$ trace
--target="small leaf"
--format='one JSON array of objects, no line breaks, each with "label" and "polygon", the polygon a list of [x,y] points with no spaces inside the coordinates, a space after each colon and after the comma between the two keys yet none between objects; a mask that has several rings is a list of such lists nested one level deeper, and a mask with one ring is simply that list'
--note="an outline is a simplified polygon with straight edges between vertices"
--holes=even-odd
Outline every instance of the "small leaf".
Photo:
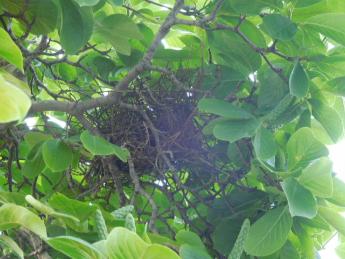
[{"label": "small leaf", "polygon": [[310,219],[315,217],[317,213],[316,201],[314,197],[311,192],[298,183],[298,181],[291,177],[284,180],[281,184],[289,204],[289,210],[292,217],[297,216],[308,218]]},{"label": "small leaf", "polygon": [[199,101],[198,106],[199,110],[205,112],[214,114],[225,117],[225,118],[230,119],[236,120],[236,119],[240,120],[245,119],[250,119],[254,118],[253,115],[243,109],[223,100],[206,98],[204,98]]},{"label": "small leaf", "polygon": [[297,97],[301,98],[306,96],[308,92],[309,86],[309,80],[307,75],[304,69],[300,63],[298,62],[297,61],[291,73],[289,78],[289,82],[290,94]]},{"label": "small leaf", "polygon": [[72,155],[73,157],[72,150],[63,142],[58,140],[52,139],[54,140],[49,140],[44,142],[42,146],[42,153],[45,164],[54,172],[58,172],[63,171],[68,168],[71,164],[72,160]]},{"label": "small leaf", "polygon": [[248,236],[245,242],[245,250],[249,255],[258,256],[266,256],[271,254],[279,250],[285,243],[288,237],[288,233],[290,232],[292,224],[292,219],[289,212],[287,207],[278,207],[268,212],[253,224],[250,229]]},{"label": "small leaf", "polygon": [[94,155],[102,155],[102,156],[115,154],[113,155],[115,155],[124,162],[127,162],[128,157],[130,152],[126,149],[118,146],[109,142],[103,138],[99,136],[92,135],[89,131],[83,131],[81,135],[80,134],[80,139],[85,148]]},{"label": "small leaf", "polygon": [[[21,90],[6,80],[0,74],[0,123],[6,123],[14,121],[20,121],[25,117],[31,106],[31,101],[29,97]],[[2,48],[0,45],[0,52]],[[0,44],[1,44],[2,40],[1,39]],[[0,37],[1,38],[1,34]]]},{"label": "small leaf", "polygon": [[[187,244],[183,244],[180,248],[179,253],[182,259],[212,259],[204,249],[200,249],[200,247]],[[179,258],[178,256],[177,258]]]},{"label": "small leaf", "polygon": [[315,195],[319,197],[325,198],[329,198],[332,196],[333,192],[332,169],[332,163],[328,157],[324,157],[315,161],[305,169],[302,172],[301,176],[299,177],[299,181],[303,186],[311,191]]},{"label": "small leaf", "polygon": [[[23,57],[21,52],[19,48],[4,29],[0,27],[0,57],[3,58],[10,63],[14,65],[20,70],[23,72]],[[0,85],[4,84],[1,81],[2,81],[0,77],[0,84]]]},{"label": "small leaf", "polygon": [[[145,259],[180,259],[180,257],[171,249],[165,246],[157,244],[152,244],[146,249],[144,253],[140,258]],[[199,257],[198,259],[203,259]],[[208,258],[206,259],[210,259],[212,258]]]},{"label": "small leaf", "polygon": [[273,39],[281,40],[282,41],[291,40],[297,32],[297,28],[296,24],[291,21],[288,17],[283,16],[279,14],[271,14],[264,16],[263,19],[262,29],[266,31]]},{"label": "small leaf", "polygon": [[255,136],[253,145],[254,145],[255,152],[258,158],[262,160],[266,160],[274,156],[277,152],[277,145],[274,136],[270,131],[265,128],[261,127],[257,132]]},{"label": "small leaf", "polygon": [[198,235],[192,232],[185,230],[180,230],[176,235],[175,240],[180,244],[187,244],[195,247],[199,247],[199,249],[206,249],[202,241]]},{"label": "small leaf", "polygon": [[43,221],[39,217],[29,210],[24,207],[9,203],[1,206],[0,209],[0,230],[5,230],[20,226],[26,228],[36,234],[42,238],[47,238],[46,228]]}]

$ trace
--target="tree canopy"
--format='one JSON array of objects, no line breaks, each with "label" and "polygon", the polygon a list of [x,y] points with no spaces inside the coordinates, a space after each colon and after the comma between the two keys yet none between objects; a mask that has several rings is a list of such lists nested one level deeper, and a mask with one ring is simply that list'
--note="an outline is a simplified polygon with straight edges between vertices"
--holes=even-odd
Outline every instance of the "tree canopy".
[{"label": "tree canopy", "polygon": [[62,0],[0,0],[0,243],[2,258],[20,258],[205,259],[209,258],[248,259],[256,258],[277,259],[318,258],[318,252],[337,233],[343,243],[337,249],[338,256],[345,258],[345,220],[341,214],[345,208],[345,183],[338,179],[332,168],[327,146],[339,142],[344,136],[345,110],[343,100],[345,93],[345,2],[340,0]]}]

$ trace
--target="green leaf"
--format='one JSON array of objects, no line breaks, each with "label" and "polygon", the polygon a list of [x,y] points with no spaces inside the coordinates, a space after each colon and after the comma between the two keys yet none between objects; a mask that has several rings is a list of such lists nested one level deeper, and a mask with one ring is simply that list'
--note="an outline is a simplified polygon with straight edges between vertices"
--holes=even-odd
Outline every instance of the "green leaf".
[{"label": "green leaf", "polygon": [[[0,73],[0,101],[1,99],[0,106],[0,123],[6,123],[14,121],[20,121],[25,117],[31,106],[31,101],[29,97],[21,90],[14,85],[3,78]],[[1,53],[2,48],[0,45],[0,53]],[[1,45],[2,40],[1,39],[0,44]],[[15,55],[15,52],[12,53]],[[1,35],[1,29],[0,32]]]},{"label": "green leaf", "polygon": [[125,15],[121,14],[115,14],[108,16],[99,23],[96,23],[96,31],[104,40],[109,42],[115,49],[118,52],[125,55],[130,55],[131,51],[131,47],[129,43],[129,39],[136,39],[141,40],[143,37],[138,27],[131,18]]},{"label": "green leaf", "polygon": [[250,221],[247,219],[246,218],[242,224],[240,232],[237,238],[233,248],[231,251],[231,252],[228,257],[228,259],[240,259],[242,255],[244,249],[244,245],[247,237],[249,233],[250,227]]},{"label": "green leaf", "polygon": [[257,119],[251,119],[247,120],[228,120],[217,123],[214,128],[213,131],[214,136],[218,139],[231,142],[234,142],[245,137],[249,137],[253,136],[260,123]]},{"label": "green leaf", "polygon": [[345,76],[341,76],[343,77],[339,77],[329,80],[323,89],[337,95],[345,97]]},{"label": "green leaf", "polygon": [[59,33],[61,44],[65,50],[67,54],[74,54],[82,47],[87,43],[91,36],[93,28],[93,20],[92,9],[89,7],[81,7],[71,0],[60,0],[61,16],[61,23]]},{"label": "green leaf", "polygon": [[336,250],[336,254],[340,257],[338,258],[345,258],[345,243],[341,243],[343,244],[338,245],[335,250]]},{"label": "green leaf", "polygon": [[13,204],[8,203],[1,206],[0,209],[0,230],[5,230],[20,226],[25,228],[31,231],[39,236],[43,239],[47,237],[46,228],[43,221],[39,217],[29,210],[24,207]]},{"label": "green leaf", "polygon": [[248,0],[230,0],[230,4],[233,9],[239,13],[244,14],[259,14],[263,8],[278,8],[282,7],[280,1],[272,0],[254,0],[256,1]]},{"label": "green leaf", "polygon": [[[15,43],[10,36],[4,29],[0,27],[0,40],[1,38],[0,45],[0,57],[4,59],[10,63],[14,65],[20,70],[23,72],[23,57],[21,51],[17,45]],[[2,79],[0,76],[0,85],[2,85],[3,84]]]},{"label": "green leaf", "polygon": [[50,169],[54,172],[58,172],[66,170],[71,164],[72,160],[72,155],[73,157],[72,151],[69,146],[68,146],[63,142],[59,140],[49,140],[44,142],[42,146],[42,151],[43,159],[45,163],[48,167]]},{"label": "green leaf", "polygon": [[92,205],[92,204],[86,202],[82,202],[77,200],[71,199],[60,193],[55,193],[50,199],[48,203],[53,208],[60,212],[62,212],[66,214],[71,215],[79,219],[81,222],[85,220],[92,214],[96,211],[97,207]]},{"label": "green leaf", "polygon": [[289,78],[289,82],[290,94],[297,97],[301,98],[306,96],[308,92],[309,86],[309,80],[307,75],[304,69],[300,63],[301,62],[296,62],[296,63],[291,73]]},{"label": "green leaf", "polygon": [[79,219],[73,216],[67,214],[56,212],[54,209],[47,205],[34,198],[34,197],[30,195],[26,195],[25,198],[26,201],[34,208],[38,211],[47,215],[59,218],[63,218],[72,220],[76,222],[79,222]]},{"label": "green leaf", "polygon": [[297,216],[308,218],[310,219],[315,217],[317,213],[316,201],[312,193],[301,185],[293,178],[291,177],[284,180],[281,184],[282,187],[288,201],[289,209],[290,213],[292,217]]},{"label": "green leaf", "polygon": [[309,101],[312,105],[312,114],[321,124],[333,141],[335,143],[340,139],[343,134],[343,124],[341,123],[341,119],[337,111],[316,99],[314,99]]},{"label": "green leaf", "polygon": [[264,16],[263,19],[262,29],[268,33],[273,39],[282,40],[282,41],[291,40],[297,32],[297,28],[296,24],[291,21],[288,17],[283,16],[279,14],[271,14]]},{"label": "green leaf", "polygon": [[266,256],[271,254],[279,250],[285,243],[288,237],[292,224],[292,219],[288,210],[288,207],[278,207],[268,212],[253,224],[250,229],[248,236],[245,243],[245,250],[249,255],[258,256]]},{"label": "green leaf", "polygon": [[250,73],[257,71],[261,65],[261,56],[243,41],[243,39],[234,32],[221,30],[209,32],[207,33],[208,39],[212,51],[212,55],[217,62],[219,64],[227,66],[239,72],[246,77]]},{"label": "green leaf", "polygon": [[[182,259],[211,259],[211,258],[204,249],[200,249],[200,247],[191,245],[189,244],[183,244],[180,248],[179,253]],[[177,258],[179,258],[178,256]]]},{"label": "green leaf", "polygon": [[82,7],[83,6],[93,6],[97,5],[100,0],[73,0],[77,3]]},{"label": "green leaf", "polygon": [[336,177],[334,177],[333,180],[333,193],[331,197],[327,199],[329,201],[339,206],[345,207],[345,183]]},{"label": "green leaf", "polygon": [[103,258],[103,257],[100,251],[99,251],[94,247],[90,244],[83,240],[75,237],[69,236],[59,236],[57,237],[49,238],[45,241],[49,244],[48,245],[66,255],[73,259],[78,259],[82,258],[89,259],[99,259]]},{"label": "green leaf", "polygon": [[257,132],[255,136],[254,141],[253,143],[255,152],[258,158],[262,160],[266,160],[274,156],[277,152],[277,145],[273,133],[266,129],[267,128],[260,127]]},{"label": "green leaf", "polygon": [[230,119],[236,120],[237,119],[239,120],[244,119],[250,119],[254,118],[253,115],[243,109],[236,106],[228,102],[221,100],[217,99],[205,98],[204,98],[199,101],[198,106],[198,107],[201,111],[214,114],[225,117],[225,118]]},{"label": "green leaf", "polygon": [[315,161],[305,169],[302,172],[301,176],[299,177],[299,181],[303,186],[311,191],[315,195],[319,197],[325,198],[329,198],[332,196],[333,192],[332,169],[332,163],[329,158],[324,157]]},{"label": "green leaf", "polygon": [[311,161],[323,156],[328,156],[328,149],[314,137],[311,128],[301,128],[295,132],[290,138],[287,144],[288,166],[289,170],[300,167],[304,167],[310,163]]},{"label": "green leaf", "polygon": [[108,257],[110,259],[134,259],[141,258],[147,248],[148,248],[149,244],[145,243],[137,234],[125,228],[121,227],[116,227],[110,232],[106,241],[106,246]]},{"label": "green leaf", "polygon": [[175,238],[178,243],[182,245],[183,244],[187,244],[192,246],[197,247],[200,249],[206,249],[202,241],[198,235],[192,232],[185,230],[180,230],[176,235],[176,237]]},{"label": "green leaf", "polygon": [[345,30],[344,26],[341,25],[345,23],[345,14],[343,13],[322,13],[324,14],[319,14],[311,17],[304,22],[304,24],[319,32],[325,36],[343,45],[345,45]]},{"label": "green leaf", "polygon": [[85,148],[94,155],[103,155],[101,156],[110,155],[115,155],[124,162],[127,162],[128,157],[130,152],[126,149],[118,146],[109,142],[103,138],[99,136],[92,135],[89,131],[83,131],[81,135],[80,134],[80,139]]},{"label": "green leaf", "polygon": [[320,206],[319,208],[319,212],[322,218],[325,220],[335,229],[342,235],[345,235],[345,218],[337,212],[330,208]]},{"label": "green leaf", "polygon": [[[145,259],[180,259],[180,257],[171,249],[165,246],[157,244],[153,244],[148,247],[147,248],[144,253],[140,258]],[[198,258],[202,259],[201,257]],[[206,259],[210,259],[210,256],[209,258]]]},{"label": "green leaf", "polygon": [[13,239],[8,236],[6,236],[3,234],[1,235],[0,236],[0,244],[1,246],[9,248],[12,252],[18,256],[19,258],[24,259],[24,253],[23,251]]}]

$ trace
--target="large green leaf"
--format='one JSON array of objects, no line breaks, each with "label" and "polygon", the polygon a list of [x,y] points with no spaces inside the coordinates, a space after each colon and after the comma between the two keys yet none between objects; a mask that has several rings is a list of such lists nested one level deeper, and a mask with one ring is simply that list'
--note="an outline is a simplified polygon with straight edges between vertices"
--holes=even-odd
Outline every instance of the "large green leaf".
[{"label": "large green leaf", "polygon": [[[14,121],[18,121],[24,119],[28,111],[31,106],[31,102],[29,97],[20,89],[14,85],[3,78],[1,74],[0,75],[0,123],[6,123]],[[0,42],[0,56],[2,49],[1,44],[2,40]],[[15,51],[13,51],[13,55],[15,55]],[[1,27],[0,29],[0,35],[1,33]],[[0,37],[1,39],[1,34]]]},{"label": "large green leaf", "polygon": [[301,62],[296,62],[296,63],[291,73],[289,78],[289,82],[290,94],[293,96],[299,97],[301,98],[306,96],[308,92],[309,86],[309,80],[307,75],[304,69],[300,63]]},{"label": "large green leaf", "polygon": [[234,142],[242,138],[249,137],[253,136],[260,123],[257,119],[251,119],[247,120],[228,120],[217,123],[214,128],[213,131],[214,136],[218,139],[231,142]]},{"label": "large green leaf", "polygon": [[311,17],[304,22],[307,25],[333,40],[343,45],[345,45],[345,30],[344,26],[341,25],[345,23],[345,13],[322,13],[324,14],[319,14]]},{"label": "large green leaf", "polygon": [[297,27],[288,17],[280,15],[281,14],[271,14],[263,17],[263,21],[262,28],[265,31],[274,39],[285,41],[285,40],[289,40],[293,38],[297,31]]},{"label": "large green leaf", "polygon": [[61,23],[59,32],[61,44],[62,46],[68,54],[74,54],[82,47],[87,43],[91,36],[93,28],[93,20],[92,9],[89,7],[80,7],[78,4],[71,0],[60,0]]},{"label": "large green leaf", "polygon": [[15,227],[20,227],[18,226],[24,227],[36,234],[42,238],[46,238],[47,236],[46,228],[43,221],[35,214],[29,210],[24,207],[9,203],[1,206],[0,209],[0,230],[6,230]]},{"label": "large green leaf", "polygon": [[332,163],[329,158],[323,157],[313,162],[313,163],[303,170],[301,176],[299,177],[299,181],[303,186],[311,191],[316,196],[324,198],[328,198],[332,196],[333,192],[332,169]]},{"label": "large green leaf", "polygon": [[209,42],[214,57],[217,61],[217,63],[230,67],[246,76],[250,73],[257,71],[261,65],[261,56],[243,41],[243,39],[235,33],[230,31],[215,31],[207,33]]},{"label": "large green leaf", "polygon": [[[22,71],[23,71],[23,58],[21,50],[19,48],[9,35],[4,29],[0,27],[0,40],[1,38],[0,45],[0,57],[4,59],[15,66]],[[2,85],[3,84],[2,79],[0,76],[0,85]]]},{"label": "large green leaf", "polygon": [[316,202],[315,198],[312,193],[301,185],[298,181],[291,177],[284,180],[281,184],[282,187],[288,201],[289,209],[291,216],[296,216],[308,218],[313,218],[316,216],[317,212]]},{"label": "large green leaf", "polygon": [[290,138],[287,144],[288,164],[289,169],[294,169],[300,167],[304,167],[310,163],[311,161],[323,156],[328,156],[328,149],[313,136],[313,131],[309,128],[301,128],[295,132]]},{"label": "large green leaf", "polygon": [[274,136],[270,131],[265,128],[261,127],[256,133],[253,144],[255,152],[258,158],[264,160],[268,159],[272,157],[276,154],[277,150],[277,145]]},{"label": "large green leaf", "polygon": [[343,134],[343,124],[341,123],[341,119],[337,111],[325,104],[319,101],[319,100],[314,99],[309,102],[312,104],[312,114],[315,118],[315,119],[319,121],[328,134],[335,143],[338,141]]},{"label": "large green leaf", "polygon": [[287,240],[292,224],[292,219],[290,215],[287,207],[278,207],[268,212],[253,224],[250,229],[248,236],[245,243],[245,250],[249,255],[258,256],[266,256],[271,254],[275,252],[281,248]]},{"label": "large green leaf", "polygon": [[187,244],[192,246],[199,247],[199,249],[206,249],[202,241],[198,235],[192,232],[185,230],[180,230],[176,235],[175,240],[180,244]]},{"label": "large green leaf", "polygon": [[245,242],[249,233],[250,227],[250,223],[249,219],[245,219],[243,223],[242,224],[240,232],[232,249],[230,255],[229,253],[228,259],[240,259],[243,253],[244,247]]},{"label": "large green leaf", "polygon": [[242,119],[252,119],[253,115],[243,109],[223,100],[207,98],[204,98],[199,101],[198,106],[198,107],[201,111],[214,114],[225,117],[226,118],[235,120],[237,119],[241,120]]},{"label": "large green leaf", "polygon": [[83,131],[81,135],[80,134],[80,139],[85,148],[89,151],[94,155],[110,155],[114,154],[115,155],[124,162],[127,162],[128,157],[130,152],[126,149],[118,146],[109,142],[103,138],[99,136],[92,135],[89,131]]},{"label": "large green leaf", "polygon": [[72,161],[72,151],[69,146],[65,144],[65,143],[59,140],[49,140],[43,143],[42,148],[42,153],[43,159],[45,163],[51,171],[56,172],[62,171],[67,169],[70,165]]},{"label": "large green leaf", "polygon": [[50,246],[57,250],[73,259],[78,259],[82,258],[89,259],[99,259],[104,258],[101,253],[101,252],[96,249],[95,247],[83,240],[75,237],[69,236],[57,236],[59,237],[48,238],[46,241],[49,245]]},{"label": "large green leaf", "polygon": [[115,49],[118,52],[125,55],[131,55],[131,47],[129,43],[129,39],[142,39],[143,37],[138,28],[131,18],[125,15],[121,14],[114,14],[107,17],[100,22],[96,24],[96,31],[104,40],[109,42]]},{"label": "large green leaf", "polygon": [[120,227],[116,227],[110,232],[106,241],[106,246],[108,257],[110,259],[134,259],[141,258],[145,251],[149,246],[149,244],[145,243],[137,234],[125,228]]},{"label": "large green leaf", "polygon": [[345,219],[343,216],[333,209],[326,207],[319,206],[319,212],[322,218],[328,222],[333,228],[337,230],[340,234],[345,235]]}]

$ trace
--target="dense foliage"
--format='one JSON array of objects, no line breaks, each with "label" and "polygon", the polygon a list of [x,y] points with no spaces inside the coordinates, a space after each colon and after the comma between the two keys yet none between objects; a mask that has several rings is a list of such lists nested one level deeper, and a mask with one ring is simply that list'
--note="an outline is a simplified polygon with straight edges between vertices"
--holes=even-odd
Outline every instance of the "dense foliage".
[{"label": "dense foliage", "polygon": [[[344,137],[345,110],[342,97],[345,93],[345,2],[341,0],[38,0],[0,0],[0,242],[2,258],[84,258],[145,259],[270,258],[274,259],[317,258],[317,253],[336,233],[345,241],[345,219],[340,215],[345,208],[345,184],[337,178],[328,155],[327,145],[336,143]],[[337,248],[338,255],[345,259],[345,242]]]}]

